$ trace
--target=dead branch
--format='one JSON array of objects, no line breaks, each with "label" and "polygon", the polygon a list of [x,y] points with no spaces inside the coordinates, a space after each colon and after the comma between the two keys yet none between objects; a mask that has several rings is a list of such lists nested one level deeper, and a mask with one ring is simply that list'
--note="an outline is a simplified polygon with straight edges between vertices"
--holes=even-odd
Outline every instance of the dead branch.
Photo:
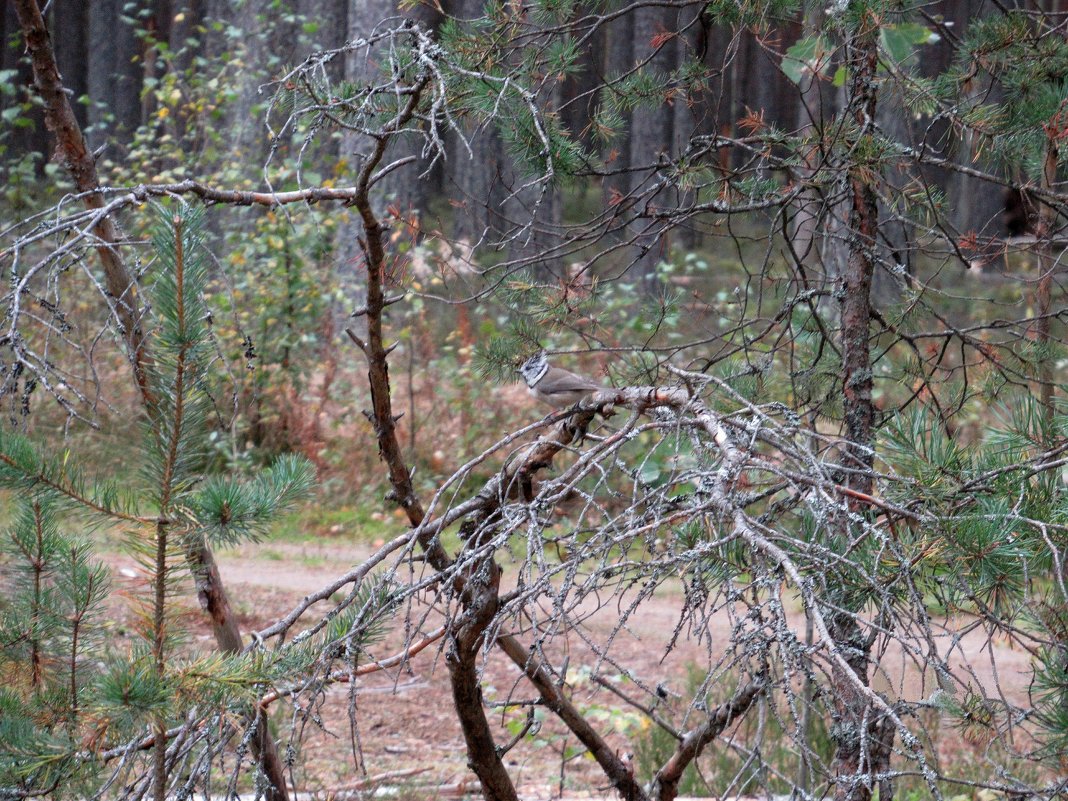
[{"label": "dead branch", "polygon": [[[340,670],[334,671],[326,678],[326,683],[346,683],[358,678],[405,664],[427,647],[442,638],[448,630],[448,626],[441,626],[417,641],[391,657],[358,667],[353,670]],[[258,706],[264,709],[281,698],[288,697],[300,692],[302,688],[294,688],[286,690],[274,690],[264,695],[258,702]]]}]

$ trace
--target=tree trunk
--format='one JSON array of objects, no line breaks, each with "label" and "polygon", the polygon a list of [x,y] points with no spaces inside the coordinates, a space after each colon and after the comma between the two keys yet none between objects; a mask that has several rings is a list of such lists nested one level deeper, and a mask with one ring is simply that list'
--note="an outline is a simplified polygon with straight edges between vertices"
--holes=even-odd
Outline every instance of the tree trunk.
[{"label": "tree trunk", "polygon": [[[699,85],[695,83],[691,85],[680,85],[671,103],[671,156],[677,159],[688,152],[691,139],[698,131],[698,118],[704,98],[699,95]],[[680,67],[694,58],[699,25],[695,24],[695,15],[700,15],[704,11],[690,7],[675,12],[675,27],[680,33],[672,42],[675,64]],[[673,234],[676,245],[688,249],[695,247],[699,241],[695,231],[690,225],[676,228]],[[677,189],[673,202],[676,207],[682,209],[691,208],[696,200],[696,193],[691,190]]]},{"label": "tree trunk", "polygon": [[[473,123],[465,127],[466,146],[459,135],[450,132],[447,138],[448,155],[444,167],[444,193],[451,206],[453,235],[462,245],[473,246],[497,241],[502,220],[500,214],[506,195],[502,185],[501,165],[504,159],[504,147],[493,123],[478,129]],[[451,0],[446,6],[447,14],[459,21],[477,19],[484,12],[484,3],[479,0]]]},{"label": "tree trunk", "polygon": [[[607,174],[602,182],[605,208],[622,212],[626,204],[625,199],[630,190],[630,177],[624,171],[629,164],[630,140],[629,112],[619,111],[623,121],[622,129],[603,146],[602,157]],[[599,73],[611,81],[617,80],[633,66],[633,48],[631,43],[633,28],[631,15],[624,14],[603,25],[598,32],[595,49],[600,55]],[[598,107],[611,108],[611,99],[614,88],[601,88],[597,96]],[[621,3],[613,3],[611,8],[614,12]]]},{"label": "tree trunk", "polygon": [[[412,527],[423,522],[425,511],[415,492],[399,439],[392,404],[388,357],[391,348],[386,348],[383,313],[387,305],[384,289],[387,259],[385,230],[370,197],[370,178],[381,164],[392,135],[411,118],[429,81],[428,76],[408,94],[407,106],[397,119],[383,125],[359,172],[354,205],[360,215],[364,234],[360,241],[366,272],[366,341],[350,329],[346,333],[359,346],[367,359],[373,411],[365,413],[373,422],[381,455],[389,475],[393,499],[402,507]],[[462,577],[454,577],[454,587],[461,589],[464,612],[452,633],[453,643],[446,656],[455,706],[467,745],[469,764],[479,778],[486,801],[516,801],[516,792],[495,745],[483,706],[476,658],[487,626],[496,613],[500,571],[491,554]],[[450,569],[453,563],[437,539],[425,531],[419,541],[431,566],[442,573]]]},{"label": "tree trunk", "polygon": [[[1037,232],[1038,270],[1039,274],[1036,298],[1036,309],[1037,319],[1034,327],[1039,364],[1038,368],[1039,398],[1042,405],[1047,434],[1052,434],[1055,411],[1054,400],[1054,360],[1051,351],[1051,312],[1053,279],[1057,266],[1057,261],[1052,252],[1051,238],[1056,221],[1056,210],[1049,202],[1044,202],[1041,207],[1039,224]],[[1055,191],[1059,154],[1057,139],[1060,130],[1052,130],[1059,122],[1051,121],[1044,162],[1041,187],[1048,192]]]},{"label": "tree trunk", "polygon": [[[376,185],[373,201],[379,212],[391,205],[406,214],[410,210],[425,211],[429,198],[428,190],[429,181],[418,177],[426,167],[420,162],[424,139],[414,132],[392,137],[383,157],[383,165],[398,159],[414,155],[417,161],[392,172]],[[396,0],[348,0],[346,17],[347,42],[369,37],[377,31],[397,26],[402,18],[413,20],[432,30],[440,23],[440,14],[424,4],[417,4],[409,10],[399,8]],[[350,52],[345,59],[345,80],[357,84],[383,80],[389,44],[383,43],[370,51],[360,50]],[[360,166],[351,159],[357,148],[369,146],[367,138],[347,132],[342,137],[342,157],[351,165],[353,175]]]},{"label": "tree trunk", "polygon": [[[20,30],[19,22],[14,5],[9,3],[4,5],[2,13],[3,26],[0,50],[0,69],[12,70],[16,73],[14,83],[18,88],[18,93],[15,99],[19,103],[25,100],[24,91],[30,91],[34,82],[33,70],[23,57],[22,48],[9,45]],[[49,138],[41,111],[36,107],[22,113],[34,124],[30,126],[20,126],[8,129],[9,142],[13,155],[20,156],[33,153],[40,154],[45,157],[37,166],[38,173],[43,175],[43,161],[47,158],[50,151]]]},{"label": "tree trunk", "polygon": [[[673,114],[668,104],[669,98],[665,97],[655,106],[648,100],[635,108],[631,115],[628,165],[631,169],[628,193],[635,203],[632,214],[637,217],[628,236],[635,238],[635,274],[648,285],[655,281],[656,265],[669,257],[669,241],[652,215],[657,204],[670,204],[670,200],[653,189],[657,181],[657,163],[674,155],[670,151],[673,134]],[[640,5],[632,14],[633,24],[631,67],[642,64],[641,70],[655,75],[659,85],[666,86],[670,75],[676,66],[676,43],[672,37],[676,33],[677,13],[669,9]]]},{"label": "tree trunk", "polygon": [[[870,347],[871,297],[878,219],[878,207],[871,164],[851,164],[847,166],[850,198],[848,253],[841,294],[842,368],[846,437],[845,460],[848,470],[846,484],[852,491],[869,496],[872,491],[874,405]],[[862,688],[868,686],[870,654],[874,641],[863,633],[855,610],[835,610],[828,617],[834,644],[850,668],[848,672],[837,664],[831,671],[835,714],[834,743],[835,800],[840,801],[869,801],[872,794],[872,776],[888,768],[894,731],[892,724],[875,711]],[[877,108],[877,54],[878,20],[871,11],[864,14],[847,42],[850,83],[850,111],[862,137],[871,135]],[[867,514],[865,503],[852,496],[849,501],[851,516]],[[845,536],[853,535],[848,518],[841,521]],[[893,787],[880,788],[880,799],[889,799]]]},{"label": "tree trunk", "polygon": [[[89,152],[58,71],[49,35],[35,0],[13,0],[33,66],[36,88],[44,103],[46,124],[57,140],[56,151],[60,154],[79,192],[91,192],[99,187],[94,158]],[[128,348],[136,380],[146,406],[152,403],[146,372],[147,356],[145,337],[141,327],[141,313],[134,281],[114,244],[120,238],[111,218],[104,218],[97,223],[93,231],[102,242],[96,249],[103,266],[107,290],[115,307],[115,313]],[[104,208],[103,197],[89,194],[83,202],[91,210]]]},{"label": "tree trunk", "polygon": [[[188,564],[192,567],[198,599],[201,607],[210,617],[218,649],[223,653],[236,654],[243,650],[243,640],[236,616],[233,611],[213,554],[206,541],[187,544],[185,556]],[[268,786],[264,792],[264,801],[287,801],[288,795],[284,764],[281,759],[271,733],[266,709],[256,708],[254,715],[255,734],[252,739],[252,749],[268,782]]]},{"label": "tree trunk", "polygon": [[[843,286],[841,308],[843,363],[843,385],[846,430],[849,447],[847,451],[847,466],[851,471],[848,481],[849,486],[866,494],[871,493],[873,456],[871,449],[874,412],[872,397],[873,379],[870,360],[870,297],[873,278],[878,219],[877,198],[865,165],[850,165],[849,183],[851,204],[848,227],[850,238],[846,269],[842,277]],[[856,70],[853,85],[854,118],[864,127],[861,136],[869,136],[870,126],[874,121],[876,98],[874,79],[877,55],[874,34],[861,32],[851,49],[850,70]]]},{"label": "tree trunk", "polygon": [[[793,216],[790,222],[790,239],[792,256],[796,261],[796,268],[803,276],[807,275],[807,268],[817,260],[818,250],[817,236],[821,211],[820,193],[814,189],[806,189],[798,198]],[[802,75],[797,98],[797,128],[801,135],[809,135],[813,144],[810,150],[804,154],[805,166],[799,169],[800,180],[808,180],[815,174],[821,156],[816,142],[823,120],[823,94],[820,82],[815,75],[806,72]],[[822,28],[823,4],[814,0],[808,0],[805,5],[802,27],[802,38],[813,36]]]},{"label": "tree trunk", "polygon": [[[392,172],[376,184],[370,198],[377,217],[382,217],[391,206],[407,220],[412,212],[424,216],[430,200],[430,179],[420,177],[426,166],[421,157],[423,138],[413,132],[391,137],[382,159],[383,165],[404,157],[415,157],[416,161]],[[372,36],[378,28],[397,27],[400,17],[410,19],[432,30],[440,23],[441,15],[426,3],[402,10],[396,0],[346,0],[343,12],[345,40],[350,42]],[[366,303],[365,286],[358,269],[362,259],[359,243],[360,219],[346,210],[340,213],[336,239],[336,261],[341,271],[339,281],[357,307]],[[369,52],[365,49],[353,50],[345,55],[341,78],[355,86],[381,81],[389,46],[386,42]],[[342,180],[354,180],[362,167],[362,161],[373,144],[367,136],[343,130],[339,145],[341,162],[348,166]],[[384,27],[380,23],[390,18],[395,18]],[[349,323],[342,321],[338,328],[343,328]],[[415,127],[410,121],[406,127]]]},{"label": "tree trunk", "polygon": [[491,556],[478,568],[473,568],[468,572],[464,592],[466,613],[462,618],[467,620],[454,634],[446,655],[454,704],[467,746],[468,764],[478,777],[485,801],[518,801],[518,795],[498,751],[485,713],[477,662],[486,629],[496,613],[500,576],[501,571]]},{"label": "tree trunk", "polygon": [[88,71],[84,68],[89,57],[89,4],[81,0],[55,0],[51,15],[53,41],[59,43],[55,50],[57,64],[63,84],[76,102],[72,109],[79,126],[83,128],[88,124],[88,110],[85,104],[77,101],[89,92]]},{"label": "tree trunk", "polygon": [[142,68],[135,62],[141,51],[134,26],[123,20],[125,0],[97,0],[87,4],[89,17],[88,90],[93,102],[89,109],[89,121],[94,130],[106,131],[109,140],[127,144],[141,122],[141,90]]},{"label": "tree trunk", "polygon": [[[558,234],[562,218],[561,202],[555,184],[563,177],[558,174],[554,183],[547,186],[541,183],[530,186],[525,185],[541,176],[519,163],[500,145],[500,176],[502,200],[497,228],[507,240],[507,252],[509,260],[526,262],[536,274],[546,280],[552,280],[554,276],[562,277],[562,263],[553,250],[560,242]],[[539,88],[536,107],[545,115],[555,114],[561,105],[563,94],[562,86],[550,76]],[[532,39],[530,46],[536,49],[550,46],[552,39],[548,36]]]}]

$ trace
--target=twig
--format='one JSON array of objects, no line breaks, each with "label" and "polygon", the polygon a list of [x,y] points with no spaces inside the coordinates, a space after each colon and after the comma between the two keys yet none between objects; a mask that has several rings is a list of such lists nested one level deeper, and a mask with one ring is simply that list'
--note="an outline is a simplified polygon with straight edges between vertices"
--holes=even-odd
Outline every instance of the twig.
[{"label": "twig", "polygon": [[418,767],[391,771],[379,774],[345,785],[321,791],[327,798],[338,799],[338,793],[357,791],[379,786],[385,782],[400,779],[407,778],[430,771],[431,767]]},{"label": "twig", "polygon": [[[448,626],[442,626],[433,631],[417,642],[395,655],[386,659],[364,665],[352,670],[340,670],[332,672],[327,678],[328,683],[345,683],[354,678],[372,674],[405,663],[428,646],[440,639],[447,630]],[[272,703],[282,697],[287,697],[299,692],[299,687],[282,690],[275,690],[263,696],[258,703],[259,707],[265,709]]]}]

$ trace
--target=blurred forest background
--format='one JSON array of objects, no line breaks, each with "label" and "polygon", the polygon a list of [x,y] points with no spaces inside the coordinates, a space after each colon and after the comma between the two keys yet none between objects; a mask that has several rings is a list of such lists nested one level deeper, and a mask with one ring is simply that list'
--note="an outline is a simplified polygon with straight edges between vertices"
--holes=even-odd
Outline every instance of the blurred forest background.
[{"label": "blurred forest background", "polygon": [[[781,161],[761,161],[745,136],[829,131],[848,103],[844,79],[828,41],[819,37],[829,11],[819,4],[747,3],[667,5],[618,9],[591,27],[576,52],[552,25],[537,20],[513,44],[560,61],[558,75],[539,63],[537,102],[586,157],[573,180],[534,185],[512,135],[477,119],[444,134],[435,158],[411,137],[390,144],[390,158],[418,154],[423,161],[397,170],[377,185],[373,200],[394,226],[392,241],[417,292],[442,286],[430,273],[445,260],[462,268],[502,264],[581,299],[591,278],[622,278],[622,292],[602,284],[609,297],[580,338],[603,349],[648,344],[667,307],[692,310],[676,335],[721,333],[722,290],[731,291],[762,270],[764,221],[725,233],[722,220],[689,213],[652,225],[597,220],[598,210],[633,210],[637,203],[683,206],[699,194],[683,186],[668,197],[656,186],[657,170],[672,164],[692,187],[708,182],[708,171],[735,176],[745,193],[763,181],[790,182],[806,175]],[[335,48],[403,18],[446,31],[523,9],[505,4],[352,2],[56,2],[45,7],[61,76],[103,181],[120,187],[204,179],[237,190],[343,185],[360,159],[356,132],[339,130],[314,142],[274,140],[266,119],[279,76],[310,53]],[[295,219],[271,210],[221,213],[211,224],[229,270],[222,304],[257,369],[235,377],[244,385],[226,446],[237,456],[247,442],[266,454],[301,446],[324,468],[337,450],[314,456],[331,435],[322,428],[324,406],[349,387],[333,383],[350,358],[341,328],[362,291],[350,268],[358,262],[358,215],[343,207]],[[877,125],[887,136],[961,165],[980,166],[980,175],[925,159],[914,177],[902,170],[899,191],[925,192],[955,259],[947,279],[1002,266],[1001,237],[1033,232],[1038,208],[1005,185],[1025,186],[1032,178],[949,114],[918,114],[904,87],[887,85],[878,104]],[[6,218],[14,222],[70,188],[46,126],[12,3],[4,15],[2,164]],[[415,380],[442,356],[458,397],[478,393],[479,381],[465,366],[475,347],[516,324],[517,303],[498,304],[462,278],[441,295],[451,302],[468,291],[490,305],[403,306],[408,396],[428,387]],[[945,79],[973,22],[1001,8],[980,1],[903,6],[882,40],[917,79]],[[890,257],[910,272],[923,250],[910,224],[885,220],[879,235]],[[331,81],[359,83],[379,67],[374,56],[349,54],[326,65]],[[789,223],[808,243],[824,200],[811,199]],[[993,109],[1006,89],[997,83],[976,82],[970,94]],[[874,280],[879,299],[897,303],[895,280],[879,269]],[[605,231],[620,244],[595,257],[583,246]],[[828,261],[842,256],[815,252],[796,239],[794,259]],[[405,425],[414,443],[423,418],[412,407]],[[460,443],[449,441],[415,451],[422,455],[454,451]],[[452,433],[478,438],[465,418]],[[970,286],[981,295],[997,291],[988,281]],[[20,395],[6,372],[6,397]],[[527,350],[542,337],[527,331]],[[564,19],[551,2],[546,13]],[[715,145],[717,136],[740,145]],[[587,368],[604,372],[605,359]],[[567,231],[587,225],[581,238]],[[1005,186],[983,180],[987,171]]]},{"label": "blurred forest background", "polygon": [[[384,20],[400,14],[436,29],[446,21],[480,19],[489,6],[476,2],[427,3],[351,2],[273,2],[81,2],[56,0],[47,5],[59,68],[76,103],[75,112],[94,149],[104,146],[103,163],[126,164],[156,136],[181,153],[153,152],[157,160],[140,177],[157,180],[188,174],[193,158],[263,163],[269,148],[262,114],[269,98],[263,90],[282,70],[312,52],[339,47],[348,40],[369,34]],[[694,135],[744,136],[748,111],[757,114],[769,125],[792,131],[809,123],[812,110],[829,120],[845,104],[844,86],[819,86],[817,110],[782,69],[782,55],[819,25],[826,8],[783,4],[771,27],[737,29],[711,11],[702,16],[686,4],[672,3],[616,15],[598,27],[544,101],[574,138],[601,154],[620,175],[618,190],[629,189],[660,154],[671,160],[685,154]],[[491,211],[508,219],[502,200],[510,194],[517,167],[497,137],[474,139],[474,158],[457,142],[450,142],[447,158],[424,178],[405,181],[399,205],[426,214],[438,203],[494,200]],[[41,114],[28,95],[33,76],[18,44],[18,23],[10,3],[5,10],[3,62],[7,99],[6,169],[25,158],[41,177],[51,147]],[[661,93],[660,102],[620,111],[622,136],[604,145],[598,136],[596,91],[607,76],[619,76],[648,59],[652,74],[669,76],[684,68],[701,75],[699,94]],[[996,3],[963,0],[918,4],[919,20],[934,36],[914,53],[919,76],[939,76],[950,66],[971,22],[1003,9]],[[932,181],[951,199],[947,216],[958,230],[996,234],[1004,198],[969,176],[931,168]],[[965,164],[981,156],[977,143],[964,136],[946,141],[944,130],[926,131],[926,122],[889,103],[880,109],[880,124],[897,136],[927,137]],[[447,232],[469,237],[483,232],[478,221],[452,214]],[[350,80],[360,80],[362,66],[353,60],[332,66]],[[569,198],[557,198],[546,219],[557,220]],[[334,153],[323,154],[322,165],[336,164],[344,145],[337,141]],[[738,15],[762,13],[758,4],[737,3]],[[15,170],[7,180],[14,184],[22,173]],[[14,109],[24,102],[17,124]]]}]

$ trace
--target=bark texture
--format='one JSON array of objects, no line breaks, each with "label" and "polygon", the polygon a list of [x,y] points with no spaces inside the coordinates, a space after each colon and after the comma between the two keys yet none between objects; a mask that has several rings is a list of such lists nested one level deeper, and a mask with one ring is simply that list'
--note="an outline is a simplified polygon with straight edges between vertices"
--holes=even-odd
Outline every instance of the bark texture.
[{"label": "bark texture", "polygon": [[[89,16],[89,49],[86,73],[89,93],[94,102],[89,108],[89,120],[92,125],[106,131],[120,143],[127,143],[141,122],[141,103],[140,96],[143,73],[135,61],[140,49],[135,29],[124,17],[125,0],[95,0],[87,4]],[[61,40],[60,47],[66,46]]]},{"label": "bark texture", "polygon": [[[880,171],[877,164],[852,163],[848,176],[851,205],[848,226],[848,254],[841,287],[842,372],[846,434],[846,486],[855,493],[870,497],[873,485],[873,431],[875,415],[870,347],[871,299],[878,220],[878,204],[874,184]],[[836,801],[870,801],[874,775],[889,768],[894,728],[873,706],[863,690],[869,683],[870,655],[875,636],[864,635],[856,614],[840,609],[830,614],[829,631],[849,670],[837,663],[831,668],[834,697],[834,752],[835,792]],[[877,111],[878,20],[871,10],[862,16],[848,43],[851,108],[858,144],[871,134]],[[850,495],[849,508],[859,516],[868,513],[864,501]],[[842,519],[843,536],[852,536],[850,521]],[[893,788],[888,785],[880,793],[880,799],[889,798]]]},{"label": "bark texture", "polygon": [[[635,256],[637,274],[644,279],[652,279],[657,263],[668,257],[669,242],[655,219],[656,205],[669,202],[655,187],[657,183],[656,167],[659,163],[672,157],[673,115],[669,102],[673,99],[665,95],[657,106],[649,102],[638,105],[631,114],[628,165],[636,170],[630,174],[628,190],[635,202],[634,211],[638,219],[632,225],[630,236],[635,238],[636,251]],[[672,70],[677,66],[676,55],[677,11],[654,6],[642,6],[633,11],[633,26],[631,66],[643,64],[657,76],[659,85],[667,87]]]},{"label": "bark texture", "polygon": [[[851,194],[847,265],[842,277],[841,308],[845,417],[850,472],[848,487],[869,495],[872,487],[872,436],[874,417],[872,393],[873,381],[869,343],[871,320],[870,297],[874,270],[878,217],[877,196],[872,183],[875,179],[872,165],[855,164],[850,167],[848,180]],[[850,48],[852,112],[861,139],[870,136],[876,110],[877,24],[869,16],[863,25],[870,26],[857,32]]]},{"label": "bark texture", "polygon": [[478,664],[479,654],[484,644],[485,631],[496,613],[501,570],[490,556],[475,571],[468,574],[463,593],[465,613],[446,653],[446,662],[450,675],[453,700],[467,746],[468,764],[478,777],[485,801],[518,801],[518,795],[510,776],[501,758],[484,710]]}]

